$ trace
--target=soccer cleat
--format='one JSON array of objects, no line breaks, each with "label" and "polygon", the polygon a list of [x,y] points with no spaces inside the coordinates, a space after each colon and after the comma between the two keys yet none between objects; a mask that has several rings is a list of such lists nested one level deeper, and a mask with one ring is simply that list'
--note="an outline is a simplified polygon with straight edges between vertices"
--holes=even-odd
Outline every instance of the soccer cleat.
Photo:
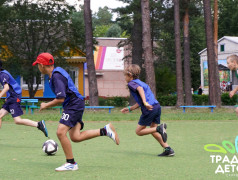
[{"label": "soccer cleat", "polygon": [[167,140],[167,132],[166,134],[167,125],[168,124],[164,123],[162,124],[156,128],[156,131],[161,134],[163,141],[166,142]]},{"label": "soccer cleat", "polygon": [[37,128],[43,132],[46,137],[48,137],[48,133],[45,122],[44,120],[38,122],[38,127]]},{"label": "soccer cleat", "polygon": [[73,171],[78,170],[78,164],[76,162],[73,164],[69,163],[65,163],[65,164],[55,169],[55,171]]},{"label": "soccer cleat", "polygon": [[171,156],[174,156],[175,154],[174,150],[171,148],[165,148],[163,153],[162,153],[157,156],[169,156],[167,157]]},{"label": "soccer cleat", "polygon": [[118,146],[120,142],[119,140],[119,137],[114,127],[111,123],[110,123],[106,125],[105,124],[104,129],[106,129],[107,134],[108,138],[109,136]]}]

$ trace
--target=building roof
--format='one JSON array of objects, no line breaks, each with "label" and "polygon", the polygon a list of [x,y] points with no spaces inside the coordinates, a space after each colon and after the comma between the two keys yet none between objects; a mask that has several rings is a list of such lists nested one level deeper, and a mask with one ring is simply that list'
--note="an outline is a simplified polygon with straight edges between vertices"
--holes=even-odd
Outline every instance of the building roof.
[{"label": "building roof", "polygon": [[227,67],[221,64],[219,64],[218,67],[219,71],[220,70],[230,71],[231,70]]},{"label": "building roof", "polygon": [[[234,36],[225,36],[221,38],[218,40],[218,43],[225,39],[237,44],[238,44],[238,37]],[[198,53],[199,55],[203,53],[203,52],[207,50],[207,48],[204,49]]]},{"label": "building roof", "polygon": [[86,57],[83,57],[76,56],[72,57],[66,58],[68,63],[82,63],[86,62]]}]

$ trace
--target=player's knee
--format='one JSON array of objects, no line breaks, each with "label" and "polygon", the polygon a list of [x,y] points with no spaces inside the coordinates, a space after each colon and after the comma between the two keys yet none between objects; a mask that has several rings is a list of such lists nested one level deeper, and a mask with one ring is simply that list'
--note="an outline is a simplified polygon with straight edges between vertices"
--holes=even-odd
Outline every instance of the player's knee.
[{"label": "player's knee", "polygon": [[57,130],[56,134],[59,139],[62,139],[60,138],[64,137],[64,133],[61,131]]},{"label": "player's knee", "polygon": [[138,130],[135,131],[138,136],[142,136],[141,132]]},{"label": "player's knee", "polygon": [[22,124],[22,122],[20,118],[14,118],[14,120],[15,124],[20,125]]},{"label": "player's knee", "polygon": [[79,142],[79,140],[75,137],[73,136],[69,138],[72,140],[70,141],[75,142]]}]

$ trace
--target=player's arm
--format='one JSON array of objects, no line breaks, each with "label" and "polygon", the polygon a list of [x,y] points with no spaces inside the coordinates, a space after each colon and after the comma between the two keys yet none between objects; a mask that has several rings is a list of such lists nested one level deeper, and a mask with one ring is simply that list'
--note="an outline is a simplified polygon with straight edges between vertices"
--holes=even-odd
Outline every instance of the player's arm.
[{"label": "player's arm", "polygon": [[136,109],[139,107],[140,107],[138,103],[134,104],[133,106],[129,106],[126,108],[121,109],[122,114],[123,113],[127,113]]},{"label": "player's arm", "polygon": [[5,94],[7,94],[5,93],[9,90],[9,86],[6,82],[6,84],[4,84],[4,87],[0,94],[0,98]]},{"label": "player's arm", "polygon": [[40,107],[40,111],[47,108],[57,106],[58,104],[62,104],[63,103],[65,99],[63,98],[59,99],[55,99],[47,103],[41,103]]},{"label": "player's arm", "polygon": [[146,101],[144,90],[141,86],[138,86],[137,88],[137,92],[138,91],[144,105],[148,110],[152,110],[153,108],[154,107],[147,102]]},{"label": "player's arm", "polygon": [[41,110],[51,107],[57,106],[58,104],[62,104],[64,102],[66,95],[66,86],[64,82],[63,76],[59,73],[53,75],[55,76],[51,78],[53,79],[52,81],[54,88],[54,92],[56,96],[57,97],[53,100],[47,103],[41,103],[41,105],[40,110]]},{"label": "player's arm", "polygon": [[238,85],[236,88],[229,93],[231,99],[234,95],[238,90]]}]

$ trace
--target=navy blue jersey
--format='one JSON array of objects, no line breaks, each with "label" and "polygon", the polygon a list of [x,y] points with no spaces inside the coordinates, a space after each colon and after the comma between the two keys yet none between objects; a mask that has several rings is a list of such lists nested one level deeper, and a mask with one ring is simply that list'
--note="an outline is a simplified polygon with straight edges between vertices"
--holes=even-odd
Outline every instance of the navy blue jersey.
[{"label": "navy blue jersey", "polygon": [[9,89],[7,93],[7,97],[10,101],[10,99],[14,99],[14,100],[18,98],[19,100],[21,97],[21,88],[20,86],[10,74],[10,73],[5,70],[1,71],[0,72],[0,82],[2,85],[3,87],[6,83],[7,84],[9,85]]},{"label": "navy blue jersey", "polygon": [[63,108],[66,109],[76,110],[80,110],[84,109],[84,100],[76,95],[74,91],[69,88],[69,86],[68,79],[59,72],[57,71],[55,71],[52,75],[51,79],[50,80],[50,86],[52,90],[55,94],[56,95],[56,99],[60,99],[65,98],[65,100],[63,103]]},{"label": "navy blue jersey", "polygon": [[145,107],[138,91],[137,90],[137,89],[140,85],[143,89],[145,94],[146,102],[153,106],[153,109],[158,108],[160,107],[159,102],[155,99],[154,95],[147,84],[143,82],[138,79],[134,79],[136,80],[133,80],[128,83],[128,87],[130,91],[130,92],[138,104],[140,105],[142,113],[144,114],[148,114],[149,112],[146,107]]}]

